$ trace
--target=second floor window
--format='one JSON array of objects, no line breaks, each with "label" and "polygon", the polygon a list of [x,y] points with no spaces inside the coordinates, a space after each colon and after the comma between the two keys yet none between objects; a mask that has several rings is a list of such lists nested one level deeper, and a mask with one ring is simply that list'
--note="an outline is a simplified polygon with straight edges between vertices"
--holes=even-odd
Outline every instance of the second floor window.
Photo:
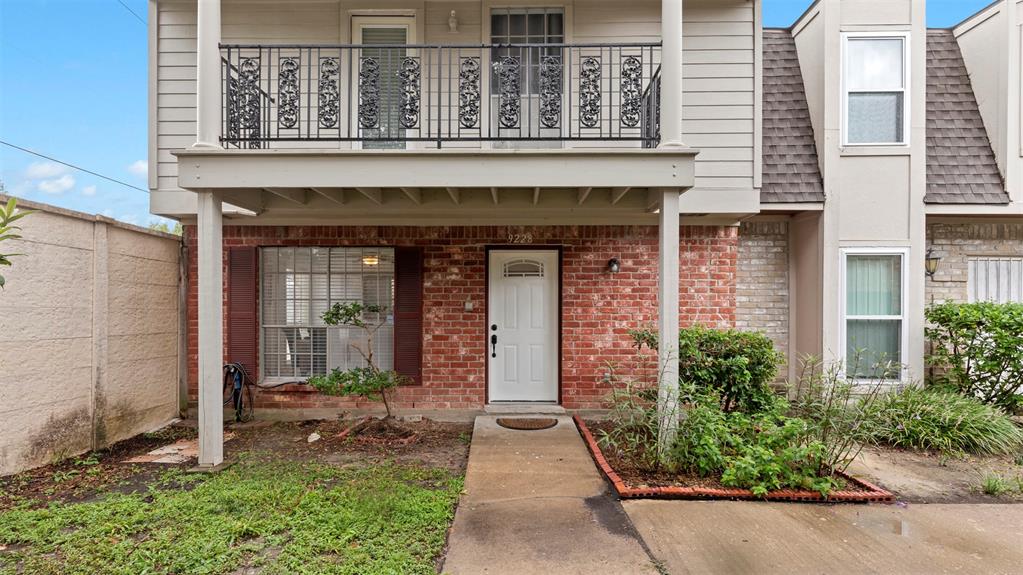
[{"label": "second floor window", "polygon": [[853,36],[844,36],[843,94],[844,132],[843,143],[847,145],[901,145],[906,143],[907,105],[907,91],[906,36]]}]

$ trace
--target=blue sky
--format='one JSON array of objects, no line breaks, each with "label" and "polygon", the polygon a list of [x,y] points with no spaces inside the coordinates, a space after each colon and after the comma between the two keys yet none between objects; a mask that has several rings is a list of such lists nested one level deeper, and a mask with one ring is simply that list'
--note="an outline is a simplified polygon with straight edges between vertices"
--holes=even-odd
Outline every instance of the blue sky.
[{"label": "blue sky", "polygon": [[[0,139],[146,189],[147,115],[147,34],[144,24],[117,0],[0,0]],[[12,195],[92,213],[100,213],[143,226],[159,219],[149,215],[147,194],[0,145],[0,179]],[[928,0],[928,26],[941,27],[951,26],[988,4],[990,0]],[[764,26],[788,26],[806,9],[811,0],[764,0]],[[147,15],[147,0],[120,0],[144,20]]]}]

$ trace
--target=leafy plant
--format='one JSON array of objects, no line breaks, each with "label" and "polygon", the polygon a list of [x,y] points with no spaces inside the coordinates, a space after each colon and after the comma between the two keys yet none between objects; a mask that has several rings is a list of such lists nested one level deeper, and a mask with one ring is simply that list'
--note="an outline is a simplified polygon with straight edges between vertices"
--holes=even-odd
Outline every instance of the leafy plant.
[{"label": "leafy plant", "polygon": [[692,405],[684,412],[675,441],[669,452],[669,458],[672,467],[696,473],[704,477],[720,474],[727,464],[727,454],[736,442],[726,413],[722,411],[718,399],[713,396],[703,395],[695,398]]},{"label": "leafy plant", "polygon": [[901,392],[882,397],[871,409],[872,436],[874,440],[897,447],[939,451],[950,454],[974,453],[979,454],[1010,454],[1023,447],[1023,430],[1016,426],[1009,417],[995,407],[982,403],[977,399],[946,390],[911,387]]},{"label": "leafy plant", "polygon": [[1020,336],[1023,332],[1023,304],[1008,303],[1004,304],[990,302],[962,303],[949,302],[930,306],[926,311],[927,326],[925,332],[934,347],[928,358],[929,364],[941,370],[934,383],[951,386],[966,395],[976,397],[985,403],[1001,406],[1007,410],[1015,408],[1016,396],[1023,388],[1023,347],[1020,343]]},{"label": "leafy plant", "polygon": [[981,489],[984,494],[996,497],[999,497],[1007,492],[1011,491],[1011,487],[1008,481],[998,474],[988,473],[990,474],[985,475],[981,484]]},{"label": "leafy plant", "polygon": [[658,432],[658,417],[656,407],[656,388],[628,378],[619,378],[613,366],[608,365],[608,378],[612,386],[608,398],[609,407],[608,420],[611,424],[609,430],[601,430],[598,434],[598,442],[602,448],[614,450],[620,455],[629,457],[642,469],[655,470],[660,468],[663,462],[656,449]]},{"label": "leafy plant", "polygon": [[[679,379],[684,387],[690,387],[696,393],[714,392],[720,399],[722,408],[726,411],[736,410],[748,413],[754,413],[770,407],[776,396],[770,384],[776,377],[783,358],[766,335],[757,332],[711,329],[699,325],[679,330]],[[656,350],[658,344],[657,335],[649,330],[635,330],[630,332],[637,348],[649,347]]]},{"label": "leafy plant", "polygon": [[860,452],[863,446],[873,441],[872,411],[882,392],[890,382],[880,377],[853,383],[842,375],[842,365],[839,361],[826,364],[816,357],[803,358],[800,376],[792,387],[791,411],[806,421],[808,425],[806,436],[809,441],[819,443],[823,448],[820,458],[820,474],[831,472],[844,472]]},{"label": "leafy plant", "polygon": [[[17,209],[17,199],[12,197],[8,201],[6,205],[0,205],[0,241],[16,239],[20,239],[21,235],[17,233],[22,229],[18,226],[14,225],[15,222],[28,215],[35,212]],[[0,253],[0,265],[8,267],[12,265],[10,258],[23,254],[6,254]],[[4,287],[6,283],[4,276],[0,274],[0,288]]]},{"label": "leafy plant", "polygon": [[373,343],[374,336],[386,323],[385,308],[377,305],[365,305],[359,302],[337,302],[321,315],[323,320],[329,326],[345,326],[357,328],[363,331],[365,335],[364,347],[354,343],[350,344],[363,358],[366,365],[347,369],[335,368],[328,374],[313,376],[307,382],[321,392],[329,395],[352,396],[360,396],[374,401],[379,399],[384,403],[388,421],[393,417],[388,395],[393,388],[408,382],[408,378],[392,370],[383,370],[374,362]]}]

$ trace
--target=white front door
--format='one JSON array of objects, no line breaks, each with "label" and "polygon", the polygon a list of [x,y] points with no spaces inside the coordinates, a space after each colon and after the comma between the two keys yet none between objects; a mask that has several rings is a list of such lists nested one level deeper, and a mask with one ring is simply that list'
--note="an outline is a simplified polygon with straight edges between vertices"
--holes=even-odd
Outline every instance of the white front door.
[{"label": "white front door", "polygon": [[558,326],[558,252],[553,250],[530,250],[517,251],[494,250],[489,252],[489,277],[487,347],[489,359],[489,398],[491,402],[512,401],[558,402],[558,359],[559,355]]}]

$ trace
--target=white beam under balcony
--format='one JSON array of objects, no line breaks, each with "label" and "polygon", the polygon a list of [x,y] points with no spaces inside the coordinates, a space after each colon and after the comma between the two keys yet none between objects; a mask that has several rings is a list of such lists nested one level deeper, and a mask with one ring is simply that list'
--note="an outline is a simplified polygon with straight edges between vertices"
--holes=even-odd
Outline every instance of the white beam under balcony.
[{"label": "white beam under balcony", "polygon": [[194,148],[220,148],[220,134],[222,125],[221,62],[220,48],[221,32],[221,9],[220,0],[198,0],[197,16],[196,73],[196,92],[197,96],[196,107],[196,140]]}]

